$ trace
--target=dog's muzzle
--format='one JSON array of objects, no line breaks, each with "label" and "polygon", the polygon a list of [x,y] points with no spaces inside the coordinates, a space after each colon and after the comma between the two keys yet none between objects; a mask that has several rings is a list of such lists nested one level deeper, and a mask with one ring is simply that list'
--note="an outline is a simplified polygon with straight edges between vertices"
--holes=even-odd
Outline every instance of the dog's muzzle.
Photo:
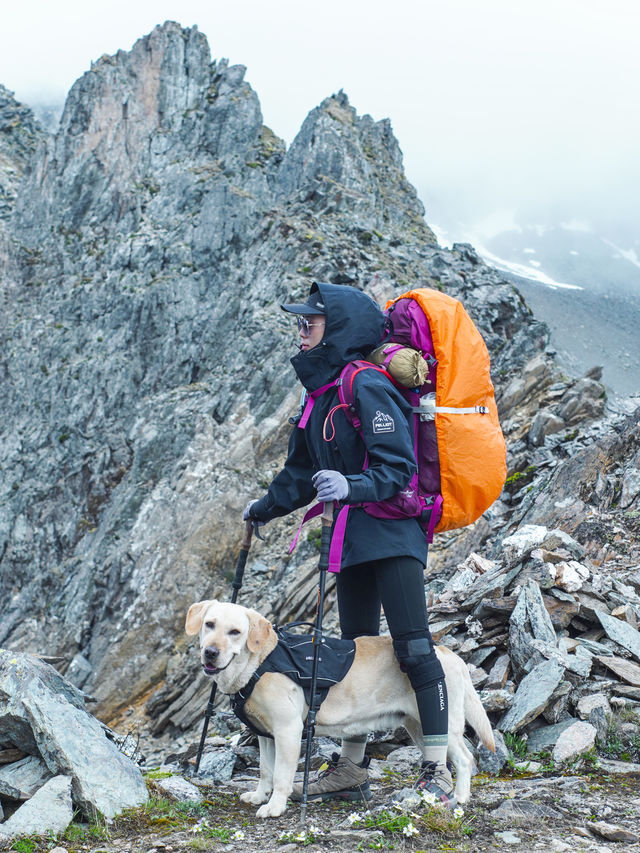
[{"label": "dog's muzzle", "polygon": [[203,651],[203,669],[206,675],[214,676],[228,667],[235,656],[235,653],[224,667],[220,667],[216,666],[220,651],[217,647],[208,646]]}]

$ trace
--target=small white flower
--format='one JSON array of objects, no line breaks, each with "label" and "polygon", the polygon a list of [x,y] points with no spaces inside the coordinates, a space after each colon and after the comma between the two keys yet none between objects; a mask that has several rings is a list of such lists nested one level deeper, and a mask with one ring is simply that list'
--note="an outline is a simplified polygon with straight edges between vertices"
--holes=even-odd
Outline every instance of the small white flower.
[{"label": "small white flower", "polygon": [[312,825],[309,828],[310,833],[315,836],[320,836],[324,835],[324,833],[322,829],[316,826]]},{"label": "small white flower", "polygon": [[411,821],[403,828],[402,832],[405,836],[409,837],[414,836],[420,834]]},{"label": "small white flower", "polygon": [[232,835],[231,838],[234,840],[242,840],[246,837],[245,836],[244,832],[240,830],[236,830]]},{"label": "small white flower", "polygon": [[350,825],[353,825],[361,822],[362,818],[360,814],[356,812],[354,812],[348,816],[347,821]]},{"label": "small white flower", "polygon": [[209,824],[206,818],[204,817],[197,821],[197,822],[191,829],[192,833],[196,834],[197,833],[202,832],[203,828],[208,828]]},{"label": "small white flower", "polygon": [[454,818],[459,819],[463,817],[464,813],[464,811],[462,807],[459,806],[454,810],[453,814]]},{"label": "small white flower", "polygon": [[424,804],[430,806],[434,806],[439,802],[433,793],[429,791],[423,790],[421,793],[421,797]]},{"label": "small white flower", "polygon": [[296,835],[294,840],[298,841],[303,842],[307,840],[307,833],[304,831],[302,831]]}]

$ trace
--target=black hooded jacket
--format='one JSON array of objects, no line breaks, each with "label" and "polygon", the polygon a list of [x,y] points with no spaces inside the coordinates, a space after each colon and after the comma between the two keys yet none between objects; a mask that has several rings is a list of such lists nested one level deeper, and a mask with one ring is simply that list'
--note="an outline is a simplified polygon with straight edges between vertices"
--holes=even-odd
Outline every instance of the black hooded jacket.
[{"label": "black hooded jacket", "polygon": [[[323,438],[323,427],[331,411],[339,402],[337,387],[329,390],[317,398],[305,429],[294,426],[289,441],[288,456],[283,469],[274,477],[266,495],[252,506],[251,515],[260,521],[268,521],[313,502],[317,495],[311,479],[316,471],[324,469],[336,470],[345,475],[351,489],[347,502],[354,507],[350,510],[343,549],[342,567],[388,557],[413,556],[426,563],[427,550],[426,535],[417,520],[376,519],[357,506],[360,502],[374,502],[389,498],[407,486],[416,469],[410,406],[387,378],[374,369],[359,372],[354,382],[354,403],[361,422],[365,443],[340,409],[335,410],[332,419],[335,435],[329,420]],[[309,393],[336,379],[346,363],[363,358],[380,343],[386,320],[378,306],[369,296],[349,286],[317,283],[325,306],[326,324],[323,340],[314,348],[299,353],[290,360],[298,377]],[[363,465],[368,451],[368,468],[363,472]]]}]

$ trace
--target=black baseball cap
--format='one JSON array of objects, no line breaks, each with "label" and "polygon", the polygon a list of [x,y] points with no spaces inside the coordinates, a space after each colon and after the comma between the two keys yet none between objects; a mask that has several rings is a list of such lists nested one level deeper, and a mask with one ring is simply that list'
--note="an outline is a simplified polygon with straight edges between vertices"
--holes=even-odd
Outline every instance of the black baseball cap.
[{"label": "black baseball cap", "polygon": [[322,297],[315,283],[312,288],[306,303],[294,303],[281,305],[282,310],[290,313],[304,315],[325,315],[326,312]]}]

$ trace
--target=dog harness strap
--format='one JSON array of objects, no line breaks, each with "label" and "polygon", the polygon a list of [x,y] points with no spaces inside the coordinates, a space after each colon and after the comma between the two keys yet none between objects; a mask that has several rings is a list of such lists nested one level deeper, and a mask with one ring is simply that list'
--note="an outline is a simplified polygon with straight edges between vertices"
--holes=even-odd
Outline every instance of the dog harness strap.
[{"label": "dog harness strap", "polygon": [[334,573],[339,573],[341,569],[341,561],[349,509],[349,505],[345,505],[340,509],[334,525],[330,548],[328,571]]}]

